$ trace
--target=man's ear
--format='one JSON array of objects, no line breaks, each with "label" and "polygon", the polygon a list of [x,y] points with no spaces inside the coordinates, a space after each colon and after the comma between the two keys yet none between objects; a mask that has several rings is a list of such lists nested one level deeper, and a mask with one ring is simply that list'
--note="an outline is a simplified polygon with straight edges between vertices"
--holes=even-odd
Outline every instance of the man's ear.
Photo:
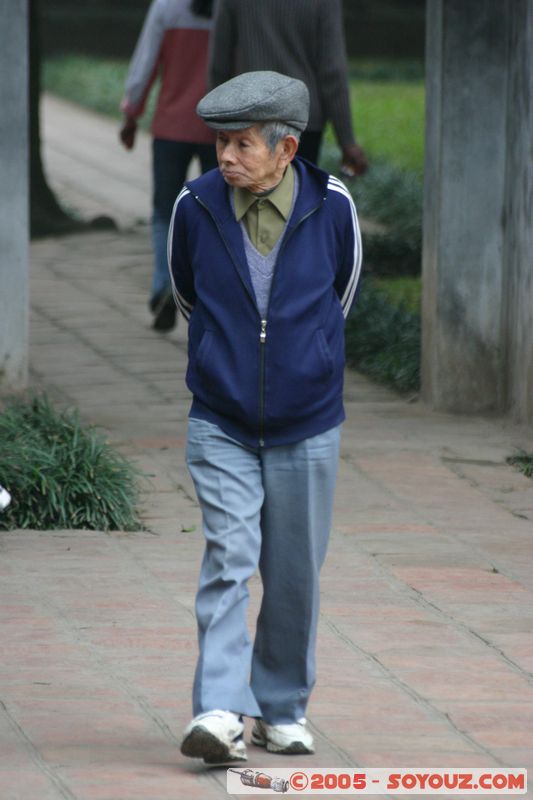
[{"label": "man's ear", "polygon": [[287,164],[291,162],[294,158],[296,154],[298,147],[298,141],[295,136],[291,135],[286,135],[282,141],[282,156],[284,160]]}]

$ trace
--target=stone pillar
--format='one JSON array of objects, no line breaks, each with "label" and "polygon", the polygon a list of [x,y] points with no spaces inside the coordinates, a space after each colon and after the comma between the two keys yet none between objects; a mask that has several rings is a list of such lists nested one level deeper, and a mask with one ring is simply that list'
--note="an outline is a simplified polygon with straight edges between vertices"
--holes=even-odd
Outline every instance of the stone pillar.
[{"label": "stone pillar", "polygon": [[[426,154],[423,262],[423,330],[422,397],[437,409],[461,413],[513,411],[524,422],[533,412],[531,296],[531,166],[527,156],[531,143],[531,80],[530,65],[531,45],[525,25],[531,21],[532,0],[428,0],[426,56],[427,65]],[[529,354],[529,389],[518,365]]]},{"label": "stone pillar", "polygon": [[0,0],[0,18],[2,22],[2,46],[0,50],[0,176],[0,392],[5,393],[25,386],[27,379],[28,323],[28,84],[28,21],[26,0]]},{"label": "stone pillar", "polygon": [[533,62],[532,54],[533,0],[519,0],[514,4],[510,27],[509,49],[510,61],[507,107],[507,152],[506,203],[504,211],[504,224],[506,236],[504,255],[505,274],[504,289],[507,305],[505,323],[506,345],[506,405],[516,420],[533,423]]}]

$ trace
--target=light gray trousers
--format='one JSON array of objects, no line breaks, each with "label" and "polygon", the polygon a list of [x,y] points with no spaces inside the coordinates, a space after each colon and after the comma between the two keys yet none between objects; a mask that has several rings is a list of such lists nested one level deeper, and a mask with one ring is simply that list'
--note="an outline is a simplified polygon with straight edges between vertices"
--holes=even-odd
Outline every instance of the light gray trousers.
[{"label": "light gray trousers", "polygon": [[[202,510],[206,546],[201,567],[196,603],[199,649],[193,692],[193,714],[220,708],[253,717],[262,717],[268,724],[291,723],[303,716],[315,681],[315,648],[319,606],[319,572],[325,557],[330,529],[340,443],[340,427],[292,445],[253,450],[228,437],[219,427],[203,420],[189,419],[187,462]],[[259,566],[264,589],[253,648],[247,627],[246,614],[249,597],[247,583]]]}]

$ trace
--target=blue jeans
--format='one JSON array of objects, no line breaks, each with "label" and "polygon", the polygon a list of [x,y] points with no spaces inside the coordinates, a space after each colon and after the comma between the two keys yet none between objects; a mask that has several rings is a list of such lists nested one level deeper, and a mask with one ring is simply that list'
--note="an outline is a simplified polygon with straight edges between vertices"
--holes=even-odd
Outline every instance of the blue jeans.
[{"label": "blue jeans", "polygon": [[[315,647],[319,605],[319,572],[325,556],[329,537],[340,442],[340,427],[295,444],[256,450],[241,445],[212,423],[190,418],[187,449],[187,462],[202,510],[206,546],[201,567],[196,604],[199,645],[199,655],[193,689],[193,715],[218,708],[253,717],[261,717],[269,724],[291,723],[305,715],[306,706],[315,681]],[[259,567],[264,592],[253,646],[247,629],[246,616],[249,596],[247,582]]]},{"label": "blue jeans", "polygon": [[214,145],[172,141],[154,138],[153,143],[153,202],[152,239],[154,254],[154,267],[151,292],[153,297],[168,286],[170,282],[167,258],[167,238],[174,202],[185,181],[188,167],[194,156],[199,156],[202,172],[215,168],[217,164],[216,154]]}]

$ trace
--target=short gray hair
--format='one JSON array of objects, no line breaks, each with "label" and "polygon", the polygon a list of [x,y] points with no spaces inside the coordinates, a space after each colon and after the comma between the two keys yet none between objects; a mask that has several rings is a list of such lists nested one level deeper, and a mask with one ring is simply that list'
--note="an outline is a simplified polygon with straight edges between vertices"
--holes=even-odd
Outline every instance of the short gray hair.
[{"label": "short gray hair", "polygon": [[270,121],[258,125],[260,132],[271,152],[274,153],[278,143],[288,135],[294,136],[299,143],[300,139],[301,131],[283,122]]}]

